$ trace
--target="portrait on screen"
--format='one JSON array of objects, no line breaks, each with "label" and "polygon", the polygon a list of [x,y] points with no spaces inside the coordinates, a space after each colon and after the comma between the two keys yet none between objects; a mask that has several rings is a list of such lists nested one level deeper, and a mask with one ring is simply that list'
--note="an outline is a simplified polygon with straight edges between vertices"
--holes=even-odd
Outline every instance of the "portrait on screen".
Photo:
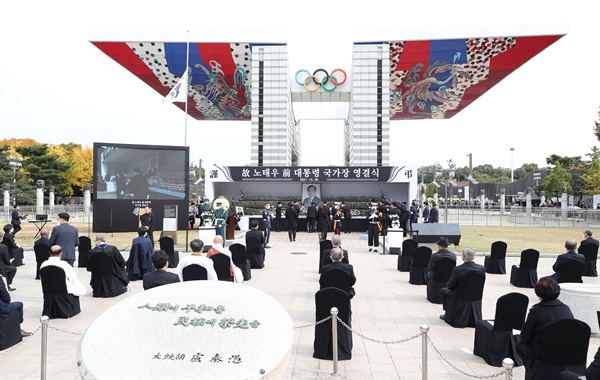
[{"label": "portrait on screen", "polygon": [[321,196],[321,191],[320,184],[314,183],[306,183],[302,185],[302,207],[309,207],[313,202],[317,207],[321,202],[320,198]]}]

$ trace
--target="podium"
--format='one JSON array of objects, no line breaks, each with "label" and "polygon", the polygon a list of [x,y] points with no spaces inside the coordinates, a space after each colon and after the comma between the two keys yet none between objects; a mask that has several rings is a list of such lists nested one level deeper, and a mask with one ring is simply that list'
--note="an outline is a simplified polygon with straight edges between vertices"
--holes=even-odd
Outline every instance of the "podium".
[{"label": "podium", "polygon": [[402,228],[389,228],[387,231],[387,236],[386,247],[387,253],[392,254],[401,254],[401,249],[404,238],[403,234],[404,232]]},{"label": "podium", "polygon": [[233,214],[229,214],[227,221],[226,229],[225,232],[226,236],[226,240],[231,240],[235,238],[235,221],[234,216]]}]

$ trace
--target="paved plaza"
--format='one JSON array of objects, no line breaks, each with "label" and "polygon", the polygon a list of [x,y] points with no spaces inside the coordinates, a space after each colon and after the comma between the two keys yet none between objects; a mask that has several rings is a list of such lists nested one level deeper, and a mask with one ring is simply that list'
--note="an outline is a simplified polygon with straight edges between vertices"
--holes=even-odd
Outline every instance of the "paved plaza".
[{"label": "paved plaza", "polygon": [[[428,379],[456,379],[479,378],[500,373],[503,369],[487,365],[483,359],[471,354],[474,340],[474,328],[455,329],[438,318],[443,312],[441,305],[429,303],[426,298],[426,287],[408,284],[408,273],[397,271],[397,255],[384,255],[368,252],[367,242],[360,239],[360,233],[342,234],[344,248],[348,250],[357,278],[356,295],[352,300],[352,327],[355,332],[352,360],[339,362],[340,377],[332,377],[333,362],[312,358],[313,350],[314,326],[295,329],[293,345],[284,375],[284,379],[421,379],[422,348],[420,336],[405,343],[392,343],[419,334],[421,324],[429,324],[431,343],[436,347],[428,346]],[[266,266],[261,270],[252,270],[252,279],[241,286],[250,286],[261,290],[278,300],[289,313],[295,326],[305,326],[315,322],[315,293],[318,289],[318,234],[299,233],[296,242],[289,242],[286,232],[274,232],[271,236],[271,248],[266,251]],[[41,333],[39,329],[43,301],[40,281],[35,280],[35,259],[33,250],[25,252],[26,265],[19,267],[13,286],[18,289],[10,294],[14,301],[24,302],[25,321],[21,328],[36,333],[17,346],[0,353],[0,379],[31,379],[40,377],[40,359]],[[48,335],[48,354],[47,375],[49,379],[80,379],[76,361],[77,345],[88,326],[105,310],[130,295],[126,294],[110,299],[92,298],[89,284],[90,274],[83,268],[76,268],[80,281],[88,286],[88,294],[81,298],[81,313],[73,318],[50,320]],[[521,292],[530,298],[529,307],[538,301],[532,289],[517,288],[509,284],[509,275],[488,275],[486,281],[483,302],[483,318],[493,319],[497,297],[510,292]],[[538,277],[551,274],[555,258],[542,254],[538,267]],[[600,336],[593,334],[588,353],[588,364],[600,345]],[[131,295],[143,291],[141,281],[131,282]],[[507,256],[507,270],[519,261],[517,253]],[[131,350],[135,350],[137,345],[143,344],[140,337],[131,336]],[[514,370],[514,379],[524,379],[524,368],[520,367]],[[598,278],[584,277],[584,284],[599,284]],[[483,256],[477,256],[476,262],[483,265]],[[119,379],[119,373],[115,371],[114,378]],[[158,334],[156,330],[147,334]],[[495,378],[504,379],[503,374]]]}]

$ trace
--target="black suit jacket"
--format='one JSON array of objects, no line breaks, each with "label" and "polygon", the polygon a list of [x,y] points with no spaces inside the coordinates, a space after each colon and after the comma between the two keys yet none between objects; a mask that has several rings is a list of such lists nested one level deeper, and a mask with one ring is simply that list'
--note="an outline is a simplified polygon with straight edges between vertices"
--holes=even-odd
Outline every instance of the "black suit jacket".
[{"label": "black suit jacket", "polygon": [[459,282],[461,281],[461,277],[466,273],[470,271],[476,271],[482,273],[485,278],[485,270],[484,266],[477,264],[474,262],[465,262],[461,265],[456,266],[453,270],[450,278],[447,283],[446,287],[449,291],[447,296],[452,296],[453,292],[456,294],[455,291],[458,286]]},{"label": "black suit jacket", "polygon": [[286,219],[288,223],[288,228],[291,228],[296,226],[298,216],[295,207],[288,207],[286,210]]},{"label": "black suit jacket", "polygon": [[264,236],[262,232],[258,230],[252,229],[250,229],[246,234],[245,236],[246,240],[246,244],[247,246],[248,239],[251,238],[258,238],[260,241],[261,246],[264,245]]},{"label": "black suit jacket", "polygon": [[[322,266],[327,265],[332,263],[331,257],[330,256],[332,248],[323,251],[323,253]],[[343,250],[343,254],[342,263],[350,264],[349,263],[348,250],[342,249]],[[321,267],[321,272],[319,273],[322,273],[322,269]]]},{"label": "black suit jacket", "polygon": [[[354,274],[353,267],[351,264],[347,264],[342,262],[333,262],[333,263],[325,265],[321,269],[321,276],[326,272],[333,269],[341,269],[347,272],[350,276],[350,288],[348,292],[351,296],[351,298],[354,297],[355,293],[353,286],[356,282],[356,278]],[[319,282],[322,287],[322,282],[320,277]]]},{"label": "black suit jacket", "polygon": [[50,241],[48,238],[40,238],[34,242],[34,245],[38,245],[38,244],[42,245],[51,246]]},{"label": "black suit jacket", "polygon": [[180,282],[178,275],[174,273],[169,272],[165,270],[157,270],[153,272],[145,273],[143,277],[143,286],[144,290],[146,290],[163,285]]},{"label": "black suit jacket", "polygon": [[456,254],[452,252],[447,249],[441,249],[433,254],[428,265],[428,269],[427,278],[433,278],[436,263],[441,259],[446,257],[452,259],[456,262]]},{"label": "black suit jacket", "polygon": [[555,263],[552,268],[556,273],[552,277],[558,281],[559,277],[559,271],[562,265],[566,262],[570,260],[575,260],[585,264],[585,258],[583,255],[579,254],[574,251],[568,251],[567,253],[559,255]]},{"label": "black suit jacket", "polygon": [[309,206],[307,209],[307,218],[315,218],[316,216],[316,206]]},{"label": "black suit jacket", "polygon": [[557,299],[555,300],[544,300],[532,306],[525,322],[521,330],[521,344],[523,344],[525,349],[525,357],[529,359],[541,359],[543,355],[543,337],[544,329],[549,323],[559,319],[570,318],[574,318],[570,308]]},{"label": "black suit jacket", "polygon": [[9,233],[4,235],[3,239],[1,243],[8,247],[10,253],[13,250],[18,249],[18,248],[14,240],[14,236]]},{"label": "black suit jacket", "polygon": [[599,246],[600,244],[598,240],[592,237],[588,237],[580,242],[580,246],[578,248],[578,252],[580,253],[582,252],[582,248],[587,245],[592,245]]},{"label": "black suit jacket", "polygon": [[430,209],[429,219],[429,223],[438,223],[439,221],[439,212],[437,207]]}]

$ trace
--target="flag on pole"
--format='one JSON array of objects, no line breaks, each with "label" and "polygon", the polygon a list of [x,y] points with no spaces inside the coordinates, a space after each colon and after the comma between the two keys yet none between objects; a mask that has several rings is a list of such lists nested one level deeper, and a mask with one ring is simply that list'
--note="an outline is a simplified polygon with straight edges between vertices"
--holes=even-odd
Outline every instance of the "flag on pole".
[{"label": "flag on pole", "polygon": [[181,78],[178,82],[165,97],[163,100],[163,103],[167,102],[171,103],[178,102],[186,102],[187,95],[188,89],[188,70],[186,70]]}]

